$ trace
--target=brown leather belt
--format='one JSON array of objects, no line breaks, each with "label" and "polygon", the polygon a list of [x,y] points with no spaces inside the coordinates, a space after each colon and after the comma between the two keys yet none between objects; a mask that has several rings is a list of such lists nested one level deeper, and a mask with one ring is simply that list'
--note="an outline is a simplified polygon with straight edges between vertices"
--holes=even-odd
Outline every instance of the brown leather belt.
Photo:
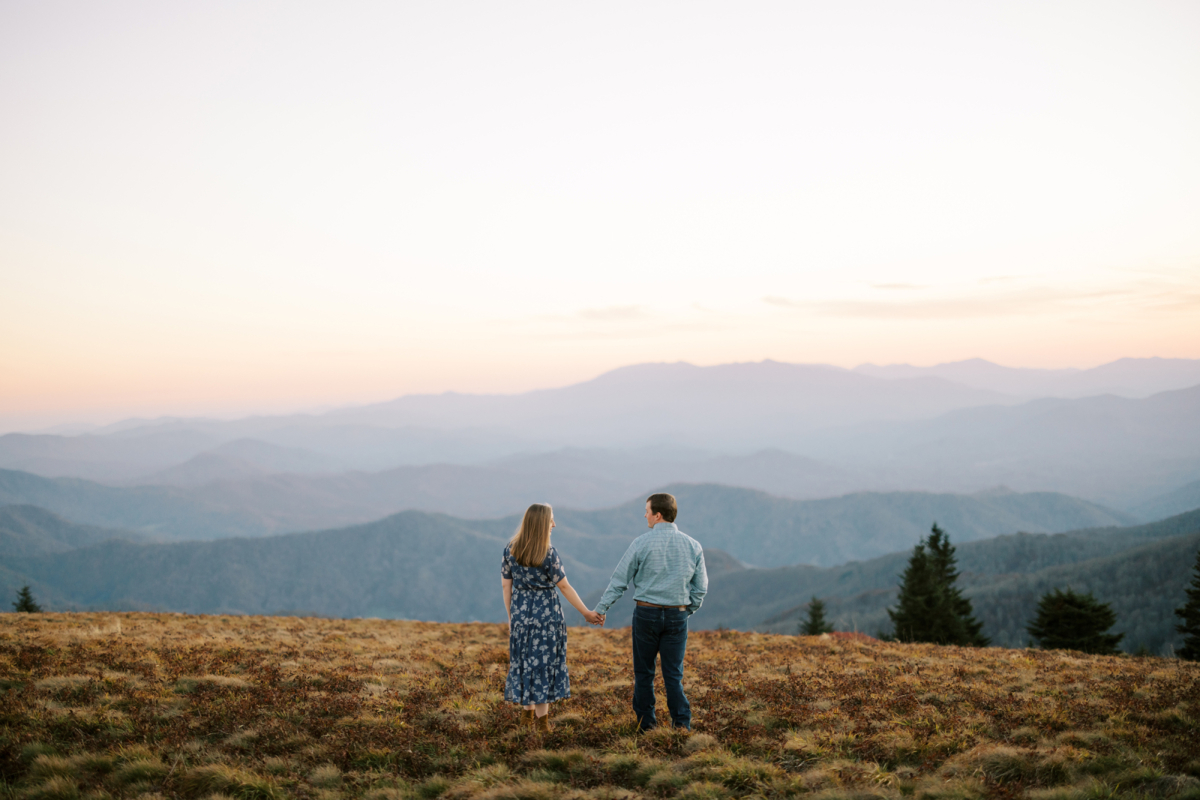
[{"label": "brown leather belt", "polygon": [[687,606],[666,606],[640,601],[635,601],[638,606],[678,610],[686,610]]}]

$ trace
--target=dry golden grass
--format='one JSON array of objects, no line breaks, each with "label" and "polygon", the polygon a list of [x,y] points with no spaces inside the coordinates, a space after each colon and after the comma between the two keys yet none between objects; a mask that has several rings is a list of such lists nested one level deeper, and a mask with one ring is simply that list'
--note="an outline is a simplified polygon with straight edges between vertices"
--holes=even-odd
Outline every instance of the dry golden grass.
[{"label": "dry golden grass", "polygon": [[93,613],[0,616],[0,799],[207,798],[349,800],[528,798],[731,798],[736,797],[911,798],[1200,798],[1200,666],[1183,662],[1018,650],[981,650],[727,632],[692,633],[686,671],[695,733],[661,729],[639,737],[629,705],[632,689],[627,630],[571,629],[569,660],[574,697],[553,707],[556,729],[542,738],[518,726],[517,708],[502,699],[508,644],[504,625]]}]

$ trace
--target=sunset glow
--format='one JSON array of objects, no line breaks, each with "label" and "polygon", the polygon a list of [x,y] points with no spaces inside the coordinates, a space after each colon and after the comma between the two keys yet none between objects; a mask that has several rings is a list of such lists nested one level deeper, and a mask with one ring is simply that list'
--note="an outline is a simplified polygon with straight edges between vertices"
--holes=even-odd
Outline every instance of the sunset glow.
[{"label": "sunset glow", "polygon": [[1200,357],[1200,7],[1195,2],[859,4],[575,3],[150,4],[5,3],[0,17],[0,431],[138,415],[271,412],[375,401],[415,392],[511,392],[570,384],[626,364],[652,361],[928,364],[977,357],[1019,367],[1090,367],[1125,356]]}]

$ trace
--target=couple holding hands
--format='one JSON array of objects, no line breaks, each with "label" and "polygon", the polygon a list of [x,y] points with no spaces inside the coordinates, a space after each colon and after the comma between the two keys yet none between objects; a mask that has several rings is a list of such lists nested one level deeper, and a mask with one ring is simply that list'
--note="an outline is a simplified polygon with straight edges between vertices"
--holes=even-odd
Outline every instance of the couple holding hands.
[{"label": "couple holding hands", "polygon": [[561,559],[549,540],[555,524],[551,506],[537,503],[528,508],[519,529],[503,552],[502,587],[510,624],[509,665],[504,698],[523,706],[523,721],[542,731],[549,731],[549,703],[571,696],[566,658],[567,630],[557,588],[591,625],[604,625],[607,611],[632,583],[636,605],[632,621],[632,652],[634,672],[633,708],[641,732],[656,727],[654,687],[656,657],[660,659],[672,725],[690,730],[691,710],[682,686],[683,662],[686,646],[689,616],[699,609],[708,586],[702,546],[676,527],[677,505],[674,495],[652,494],[646,501],[645,519],[650,530],[633,541],[619,562],[610,582],[595,610],[588,610],[566,578]]}]

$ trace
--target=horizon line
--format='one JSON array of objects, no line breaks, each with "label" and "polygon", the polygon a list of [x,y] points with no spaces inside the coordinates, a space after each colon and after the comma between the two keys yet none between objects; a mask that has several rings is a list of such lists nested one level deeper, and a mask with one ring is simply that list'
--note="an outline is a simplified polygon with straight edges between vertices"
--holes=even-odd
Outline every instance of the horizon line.
[{"label": "horizon line", "polygon": [[[1070,373],[1081,374],[1125,361],[1200,362],[1200,358],[1193,359],[1156,356],[1141,357],[1124,356],[1089,367],[1016,367],[998,363],[981,357],[974,357],[925,366],[906,363],[877,364],[873,362],[863,362],[852,367],[816,362],[790,362],[767,358],[754,361],[733,361],[704,365],[684,360],[635,362],[605,370],[587,379],[559,385],[508,392],[473,392],[450,389],[439,392],[415,392],[391,396],[383,399],[337,404],[320,404],[297,410],[272,411],[268,410],[235,411],[188,415],[167,413],[154,416],[121,416],[105,422],[66,422],[33,428],[16,428],[5,430],[0,422],[0,436],[12,434],[39,435],[84,435],[109,428],[191,421],[231,422],[264,417],[317,417],[392,403],[408,398],[456,396],[477,397],[518,397],[539,392],[556,391],[593,382],[612,374],[641,367],[689,367],[700,370],[737,366],[774,364],[782,366],[826,369],[860,374],[864,368],[883,370],[902,369],[921,371],[971,364],[1045,375],[1056,373]],[[869,374],[864,377],[886,380],[902,380],[918,376],[900,376],[889,378]]]}]

